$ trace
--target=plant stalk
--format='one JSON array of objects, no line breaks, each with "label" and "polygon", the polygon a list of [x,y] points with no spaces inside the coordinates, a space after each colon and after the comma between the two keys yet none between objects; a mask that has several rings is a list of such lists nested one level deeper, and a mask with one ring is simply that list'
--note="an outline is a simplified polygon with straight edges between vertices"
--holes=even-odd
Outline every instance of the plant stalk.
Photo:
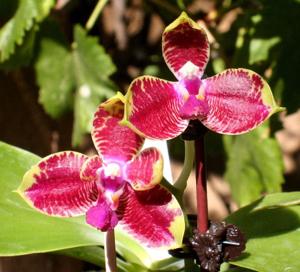
[{"label": "plant stalk", "polygon": [[106,272],[115,272],[117,271],[116,258],[115,239],[115,236],[113,228],[112,230],[108,230],[105,234],[105,266]]},{"label": "plant stalk", "polygon": [[86,30],[89,31],[93,28],[94,25],[102,10],[108,1],[109,0],[99,0],[93,11],[88,20],[85,26]]},{"label": "plant stalk", "polygon": [[207,186],[206,173],[205,160],[204,137],[204,133],[200,135],[199,136],[195,141],[196,163],[196,182],[197,204],[197,226],[198,230],[200,233],[204,233],[207,231],[208,227],[208,214],[207,191]]},{"label": "plant stalk", "polygon": [[194,141],[189,141],[185,140],[184,143],[185,151],[185,155],[183,168],[181,173],[174,184],[174,187],[179,190],[182,194],[185,189],[187,185],[187,181],[193,168],[194,158],[195,156]]}]

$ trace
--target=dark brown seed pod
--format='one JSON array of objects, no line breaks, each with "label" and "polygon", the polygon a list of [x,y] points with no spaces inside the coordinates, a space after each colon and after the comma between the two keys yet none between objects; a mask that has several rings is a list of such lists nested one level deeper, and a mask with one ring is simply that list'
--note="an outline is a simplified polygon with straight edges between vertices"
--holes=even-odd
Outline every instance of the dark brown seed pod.
[{"label": "dark brown seed pod", "polygon": [[215,223],[211,223],[210,227],[206,233],[200,233],[196,229],[193,236],[190,240],[191,245],[193,249],[197,254],[198,260],[197,260],[201,267],[203,269],[210,272],[218,272],[223,261],[231,260],[239,256],[245,248],[245,237],[241,232],[235,225],[231,224],[227,224],[224,222],[219,222]]}]

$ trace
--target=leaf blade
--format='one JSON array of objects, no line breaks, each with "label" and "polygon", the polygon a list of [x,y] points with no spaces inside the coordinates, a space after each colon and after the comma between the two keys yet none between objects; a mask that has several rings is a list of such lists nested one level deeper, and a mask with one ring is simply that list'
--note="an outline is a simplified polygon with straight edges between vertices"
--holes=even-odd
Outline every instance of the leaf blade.
[{"label": "leaf blade", "polygon": [[0,31],[0,62],[7,60],[14,52],[16,44],[21,44],[25,35],[27,31],[31,29],[35,22],[39,22],[43,20],[49,13],[55,2],[54,0],[38,1],[40,0],[20,0],[17,9],[14,16],[4,25]]},{"label": "leaf blade", "polygon": [[268,124],[264,124],[264,125],[249,133],[244,135],[240,135],[236,137],[230,136],[224,136],[224,141],[228,158],[225,178],[230,184],[233,196],[240,206],[243,206],[251,202],[260,197],[262,193],[273,193],[281,191],[281,185],[284,181],[283,174],[283,165],[281,153],[278,143],[274,138],[270,138]]}]

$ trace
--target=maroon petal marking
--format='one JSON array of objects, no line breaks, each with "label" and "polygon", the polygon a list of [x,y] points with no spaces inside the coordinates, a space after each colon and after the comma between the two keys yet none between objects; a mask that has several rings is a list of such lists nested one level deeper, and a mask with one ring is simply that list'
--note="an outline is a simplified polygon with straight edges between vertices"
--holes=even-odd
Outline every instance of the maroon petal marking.
[{"label": "maroon petal marking", "polygon": [[186,76],[184,70],[182,75],[181,68],[186,64],[190,62],[198,68],[198,76],[201,77],[208,61],[209,55],[209,44],[207,36],[205,32],[198,24],[188,17],[186,13],[183,12],[179,17],[166,28],[163,34],[162,41],[162,45],[163,55],[166,62],[171,71],[174,73],[177,79],[181,79]]},{"label": "maroon petal marking", "polygon": [[163,174],[163,160],[161,155],[159,151],[155,148],[148,148],[142,152],[135,158],[131,162],[127,164],[126,171],[127,180],[135,190],[146,190],[152,188],[161,181]]},{"label": "maroon petal marking", "polygon": [[103,157],[104,161],[109,160],[122,161],[126,161],[130,160],[133,156],[137,154],[138,150],[143,146],[144,139],[135,133],[129,128],[125,126],[121,126],[119,123],[123,116],[124,109],[124,105],[118,95],[117,95],[106,102],[100,105],[100,106],[95,114],[93,123],[92,136],[95,145],[100,155]]},{"label": "maroon petal marking", "polygon": [[83,163],[80,173],[80,176],[82,180],[89,181],[96,181],[98,176],[97,172],[101,167],[103,163],[102,162],[101,158],[97,155],[94,156],[89,158]]},{"label": "maroon petal marking", "polygon": [[24,177],[22,183],[18,189],[18,191],[21,195],[31,206],[48,215],[61,216],[76,216],[84,214],[88,209],[96,203],[98,195],[98,191],[95,183],[82,181],[80,178],[80,169],[88,157],[82,154],[75,152],[68,151],[64,152],[56,153],[45,158],[27,172]]},{"label": "maroon petal marking", "polygon": [[270,89],[268,85],[258,74],[246,69],[229,69],[217,75],[206,79],[202,81],[204,89],[204,95],[209,107],[209,112],[205,119],[201,119],[202,123],[210,129],[216,132],[226,134],[238,134],[247,132],[253,129],[262,123],[267,118],[278,109],[275,103]]},{"label": "maroon petal marking", "polygon": [[179,116],[180,109],[184,103],[183,94],[176,89],[178,84],[153,77],[147,76],[136,78],[133,82],[132,81],[126,96],[126,117],[124,123],[139,133],[148,138],[157,139],[171,139],[181,134],[186,128],[188,124],[188,121],[183,119]]},{"label": "maroon petal marking", "polygon": [[[135,191],[128,185],[127,185],[120,199],[120,203],[117,212],[119,216],[120,223],[127,232],[132,235],[138,240],[147,246],[152,247],[172,247],[180,244],[183,236],[184,228],[184,223],[181,209],[173,196],[165,189],[159,185],[150,190],[144,191]],[[176,222],[175,226],[171,225]]]},{"label": "maroon petal marking", "polygon": [[86,222],[92,226],[102,231],[106,231],[114,229],[118,222],[118,220],[116,212],[112,210],[105,200],[102,198],[100,198],[96,206],[91,207],[87,212],[86,215]]}]

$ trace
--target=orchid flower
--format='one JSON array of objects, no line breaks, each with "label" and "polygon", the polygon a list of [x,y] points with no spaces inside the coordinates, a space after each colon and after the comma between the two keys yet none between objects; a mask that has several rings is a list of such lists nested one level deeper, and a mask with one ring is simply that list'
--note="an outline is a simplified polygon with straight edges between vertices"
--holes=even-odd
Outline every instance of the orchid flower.
[{"label": "orchid flower", "polygon": [[159,184],[162,177],[163,164],[162,157],[158,150],[154,148],[149,148],[139,152],[145,140],[128,128],[118,124],[123,117],[124,108],[123,97],[119,94],[100,106],[95,114],[92,133],[92,139],[99,154],[90,158],[83,154],[71,151],[55,153],[43,159],[26,173],[20,186],[17,191],[27,202],[31,206],[41,212],[53,216],[68,217],[86,214],[86,222],[92,226],[102,231],[112,230],[119,223],[123,229],[140,241],[151,247],[174,247],[181,244],[184,230],[184,221],[182,212],[178,203],[172,195]]},{"label": "orchid flower", "polygon": [[239,134],[247,132],[255,128],[274,113],[283,109],[276,105],[269,86],[259,75],[252,71],[245,69],[229,69],[212,77],[202,79],[203,73],[209,57],[209,44],[207,36],[203,29],[183,12],[178,18],[165,29],[162,39],[162,46],[163,56],[168,66],[178,80],[177,82],[171,82],[151,76],[144,76],[136,78],[129,87],[126,97],[125,115],[122,123],[147,138],[160,139],[171,139],[181,134],[187,127],[190,119],[198,119],[209,129],[215,132],[225,134]]}]

